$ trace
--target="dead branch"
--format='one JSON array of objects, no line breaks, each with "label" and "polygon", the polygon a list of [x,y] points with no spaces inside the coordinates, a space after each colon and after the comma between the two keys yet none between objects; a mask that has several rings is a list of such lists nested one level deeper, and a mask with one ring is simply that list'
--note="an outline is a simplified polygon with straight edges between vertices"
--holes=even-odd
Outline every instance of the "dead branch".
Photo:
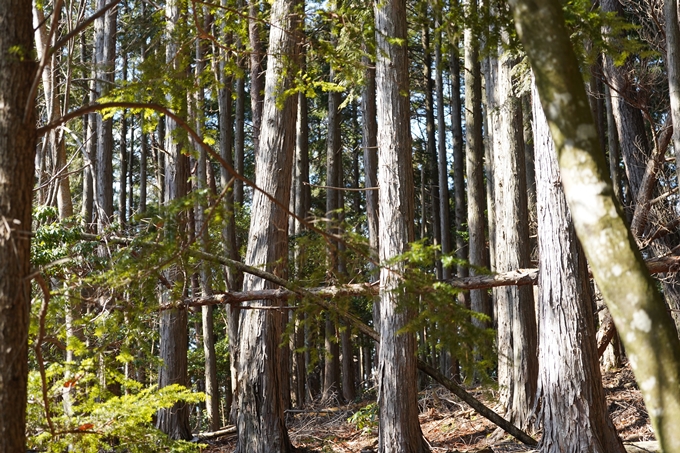
[{"label": "dead branch", "polygon": [[235,434],[237,431],[237,427],[232,425],[216,431],[212,432],[206,432],[200,433],[196,436],[200,439],[210,439],[222,436],[228,434]]}]

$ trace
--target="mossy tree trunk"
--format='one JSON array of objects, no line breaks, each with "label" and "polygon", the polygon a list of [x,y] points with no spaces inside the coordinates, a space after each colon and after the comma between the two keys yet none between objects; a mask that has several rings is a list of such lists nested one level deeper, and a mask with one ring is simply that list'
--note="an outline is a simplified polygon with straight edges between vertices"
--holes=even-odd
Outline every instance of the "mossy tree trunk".
[{"label": "mossy tree trunk", "polygon": [[583,246],[598,285],[610,310],[627,351],[632,368],[640,385],[651,421],[662,449],[667,452],[680,452],[680,433],[677,429],[677,421],[680,417],[680,343],[673,322],[636,246],[635,241],[625,224],[622,210],[615,198],[604,155],[599,148],[599,143],[578,63],[570,42],[559,0],[511,0],[518,33],[524,45],[535,74],[537,87],[557,151],[562,183],[577,234]]}]

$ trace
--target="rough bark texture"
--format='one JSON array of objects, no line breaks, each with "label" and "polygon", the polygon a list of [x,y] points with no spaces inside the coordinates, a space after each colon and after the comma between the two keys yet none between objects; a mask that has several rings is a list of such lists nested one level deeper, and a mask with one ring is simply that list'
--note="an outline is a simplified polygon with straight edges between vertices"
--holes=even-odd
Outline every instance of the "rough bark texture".
[{"label": "rough bark texture", "polygon": [[680,452],[680,434],[676,423],[680,416],[680,343],[671,318],[636,246],[634,239],[626,227],[621,208],[616,202],[590,111],[577,60],[570,43],[559,0],[513,0],[514,15],[519,36],[523,42],[536,77],[536,83],[557,151],[561,180],[577,233],[586,254],[595,279],[611,312],[626,348],[631,365],[638,381],[657,437],[663,450],[669,452]]},{"label": "rough bark texture", "polygon": [[[0,2],[0,264],[0,363],[0,453],[26,452],[25,431],[28,365],[27,346],[30,306],[30,247],[31,213],[34,177],[35,131],[36,117],[29,94],[36,66],[31,56],[33,49],[33,33],[30,2],[18,0]],[[29,114],[24,122],[25,110]]]},{"label": "rough bark texture", "polygon": [[[481,74],[478,53],[479,46],[477,38],[472,30],[468,28],[464,32],[465,40],[465,79],[466,95],[465,99],[466,143],[467,203],[468,208],[469,254],[468,260],[470,265],[483,267],[488,264],[485,258],[486,244],[484,214],[485,204],[485,198],[483,164],[484,153],[482,136],[481,83]],[[491,315],[488,296],[485,291],[471,291],[471,310]],[[473,14],[477,8],[477,0],[470,0],[467,6]],[[470,274],[474,276],[478,273],[471,267]]]},{"label": "rough bark texture", "polygon": [[[362,130],[362,140],[364,160],[365,187],[377,187],[377,169],[378,165],[377,152],[377,122],[375,69],[373,63],[365,56],[363,62],[366,68],[365,73],[365,85],[362,92],[361,103],[361,111],[363,119]],[[369,189],[366,193],[366,212],[369,235],[369,245],[373,259],[378,261],[379,235],[378,216],[379,212],[378,199],[378,191]],[[379,299],[375,297],[373,307],[373,324],[376,330],[380,330],[380,304]],[[376,280],[380,277],[376,273],[372,276],[372,280]],[[379,346],[376,342],[376,358]],[[370,265],[375,269],[375,265]]]},{"label": "rough bark texture", "polygon": [[[522,116],[520,100],[513,93],[511,72],[515,62],[508,53],[503,53],[498,60],[498,77],[496,87],[499,121],[493,153],[493,161],[496,232],[495,251],[495,270],[500,273],[528,267],[530,263],[529,237]],[[506,418],[522,429],[527,429],[536,390],[537,364],[535,312],[532,287],[504,286],[494,290],[498,327],[498,376],[501,393],[501,403],[506,409]]]},{"label": "rough bark texture", "polygon": [[[238,452],[290,452],[292,448],[285,425],[280,379],[281,374],[281,316],[277,310],[242,310],[240,319],[237,400]],[[283,206],[288,207],[295,145],[295,122],[298,96],[281,97],[291,86],[296,69],[298,47],[296,43],[299,19],[295,0],[276,0],[272,6],[268,64],[266,76],[260,149],[256,157],[256,179],[260,188],[273,197]],[[250,232],[245,263],[254,266],[262,266],[280,276],[284,275],[287,267],[288,245],[286,211],[257,190],[253,195]],[[249,275],[244,278],[244,290],[271,288],[272,284],[260,278]],[[269,301],[257,301],[257,305],[269,305]]]},{"label": "rough bark texture", "polygon": [[[460,94],[461,88],[459,43],[457,39],[453,44],[450,54],[451,90],[453,94],[451,98],[451,116],[453,148],[454,210],[455,232],[455,248],[458,261],[455,274],[459,278],[468,277],[468,267],[463,264],[468,255],[467,243],[464,238],[465,226],[467,220],[466,211],[467,213],[465,182],[465,149],[463,141],[462,114],[462,104]],[[469,306],[469,292],[460,292],[457,300],[465,306]],[[454,376],[458,375],[458,370],[454,368]]]},{"label": "rough bark texture", "polygon": [[[172,384],[188,385],[187,368],[188,335],[187,324],[187,313],[185,309],[173,309],[161,313],[160,326],[160,357],[163,362],[159,372],[159,388]],[[178,128],[174,120],[166,117],[165,149],[167,153],[165,157],[164,182],[165,202],[175,200],[185,196],[188,192],[189,163],[187,156],[182,153],[182,148],[187,146],[186,136],[178,138],[174,132]],[[192,435],[189,423],[189,407],[180,401],[171,408],[158,410],[157,427],[174,439],[191,439]],[[169,39],[166,48],[166,61],[173,71],[180,71],[181,60],[174,34],[175,26],[180,16],[180,9],[177,2],[169,1],[166,5],[166,15],[167,19],[166,30]],[[177,267],[172,267],[166,275],[167,281],[174,282],[184,277]],[[181,96],[177,101],[180,106],[180,115],[186,115],[186,96]],[[185,228],[186,220],[183,213],[177,219],[180,229]],[[168,298],[167,289],[161,298]]]},{"label": "rough bark texture", "polygon": [[[326,147],[326,217],[328,221],[326,230],[331,236],[339,233],[338,225],[340,217],[338,211],[341,207],[340,202],[341,192],[334,188],[342,186],[341,144],[340,127],[341,114],[339,110],[340,102],[340,93],[332,91],[328,95],[328,117]],[[340,391],[340,351],[338,339],[336,322],[328,313],[325,325],[325,338],[324,383],[323,388],[324,396],[329,396]],[[339,271],[338,241],[329,239],[328,256],[328,266],[329,278],[333,280],[340,278]],[[335,71],[331,69],[329,77],[331,82],[335,82]]]},{"label": "rough bark texture", "polygon": [[252,134],[253,150],[256,155],[259,150],[260,136],[261,130],[265,83],[262,63],[265,56],[264,47],[261,35],[260,8],[260,0],[248,0],[248,30],[250,45],[250,91],[252,119]]},{"label": "rough bark texture", "polygon": [[[434,106],[434,82],[432,78],[432,56],[430,40],[430,31],[427,2],[421,2],[424,23],[421,35],[421,41],[423,49],[423,70],[425,102],[426,142],[426,160],[427,164],[426,173],[429,190],[429,201],[432,230],[432,245],[441,245],[441,224],[440,203],[438,179],[438,163]],[[441,262],[437,260],[435,269],[438,279],[442,278]]]},{"label": "rough bark texture", "polygon": [[345,325],[343,330],[340,332],[342,351],[342,394],[345,401],[349,403],[353,402],[356,397],[355,382],[354,359],[352,339],[351,325]]},{"label": "rough bark texture", "polygon": [[[104,119],[101,114],[96,114],[96,158],[95,197],[97,204],[96,208],[98,228],[101,230],[110,223],[113,211],[113,119]],[[117,7],[113,7],[103,16],[95,20],[95,46],[94,53],[95,75],[95,92],[97,99],[108,93],[114,79],[115,38],[117,23]],[[107,0],[97,0],[97,9],[101,9],[107,4]]]},{"label": "rough bark texture", "polygon": [[[447,156],[446,135],[446,130],[444,110],[445,101],[444,94],[444,85],[442,61],[442,41],[441,20],[441,13],[437,13],[435,44],[435,84],[437,100],[437,154],[438,160],[437,164],[438,172],[439,194],[439,204],[441,228],[440,227],[441,241],[441,254],[447,254],[451,252],[451,239],[449,193],[449,173]],[[442,271],[442,279],[446,280],[452,276],[452,267],[444,267]]]},{"label": "rough bark texture", "polygon": [[[407,47],[406,4],[405,0],[390,0],[374,4],[377,51],[376,71],[378,134],[379,195],[380,261],[384,262],[407,251],[408,243],[414,239],[414,192],[411,149]],[[423,451],[422,435],[418,419],[416,360],[416,340],[412,333],[396,333],[408,323],[411,311],[397,308],[407,295],[400,291],[399,264],[395,270],[384,266],[381,270],[381,312],[380,335],[382,339],[379,355],[379,381],[378,402],[380,411],[379,432],[379,452],[415,453]]]},{"label": "rough bark texture", "polygon": [[539,420],[543,424],[542,451],[547,453],[568,451],[573,452],[587,451],[597,453],[623,451],[623,447],[607,414],[600,373],[594,327],[593,305],[585,258],[579,245],[561,185],[558,164],[547,122],[534,91],[534,137],[536,164],[539,253],[539,301],[538,305],[539,349],[539,383],[538,396],[542,398]]},{"label": "rough bark texture", "polygon": [[[649,198],[649,185],[645,180],[645,173],[652,157],[652,151],[646,133],[641,110],[636,107],[638,92],[627,70],[627,66],[621,67],[615,65],[611,57],[606,57],[604,66],[606,78],[611,88],[612,111],[619,139],[620,149],[625,166],[627,179],[630,188],[627,192],[626,202],[629,212],[639,211],[638,204]],[[673,315],[675,321],[676,329],[680,329],[680,279],[675,275],[670,275],[662,280],[663,290],[666,302],[674,310]],[[655,204],[651,208],[644,226],[636,228],[647,233],[670,220],[667,213],[662,209],[660,204]],[[655,256],[665,256],[680,243],[680,238],[677,234],[652,241],[648,250]],[[618,0],[602,0],[602,8],[604,12],[622,14],[622,8]],[[657,160],[664,157],[659,151],[655,150]],[[631,215],[631,223],[636,215]],[[641,206],[646,210],[648,206]]]}]

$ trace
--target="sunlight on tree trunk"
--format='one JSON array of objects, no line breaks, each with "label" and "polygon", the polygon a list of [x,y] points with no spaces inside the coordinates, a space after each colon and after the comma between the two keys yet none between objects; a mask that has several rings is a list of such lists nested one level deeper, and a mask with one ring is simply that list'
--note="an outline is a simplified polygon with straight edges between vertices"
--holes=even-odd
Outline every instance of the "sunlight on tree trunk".
[{"label": "sunlight on tree trunk", "polygon": [[[375,4],[375,21],[377,48],[376,74],[378,133],[378,163],[380,251],[380,261],[384,263],[407,251],[409,242],[414,241],[414,189],[412,169],[407,51],[406,2],[402,0],[389,0]],[[381,268],[380,279],[380,324],[379,381],[378,402],[380,410],[379,433],[379,453],[419,453],[425,450],[418,418],[417,389],[416,341],[414,333],[398,333],[407,323],[412,315],[411,311],[398,308],[407,296],[399,287],[403,263]]]},{"label": "sunlight on tree trunk", "polygon": [[604,156],[601,152],[577,60],[570,43],[559,0],[511,0],[517,30],[526,50],[536,78],[536,84],[556,148],[565,195],[572,214],[576,231],[585,251],[597,283],[609,307],[627,351],[630,363],[638,381],[657,437],[663,450],[667,452],[680,452],[680,432],[677,428],[677,421],[680,417],[680,343],[671,318],[667,313],[664,302],[646,268],[633,238],[625,224],[622,211],[615,199]]},{"label": "sunlight on tree trunk", "polygon": [[[237,399],[238,415],[237,419],[238,437],[237,452],[242,453],[288,452],[293,450],[285,425],[284,404],[281,389],[281,313],[271,310],[242,310],[240,319]],[[256,179],[260,188],[287,208],[289,202],[296,134],[295,124],[298,96],[284,94],[291,86],[298,62],[299,5],[296,0],[276,0],[272,6],[270,38],[259,152],[256,159]],[[245,262],[254,266],[262,266],[280,276],[285,276],[288,256],[288,220],[286,212],[258,190],[253,196],[250,232]],[[244,291],[272,288],[272,283],[248,274],[244,279]],[[270,305],[272,301],[262,300],[250,304]]]}]

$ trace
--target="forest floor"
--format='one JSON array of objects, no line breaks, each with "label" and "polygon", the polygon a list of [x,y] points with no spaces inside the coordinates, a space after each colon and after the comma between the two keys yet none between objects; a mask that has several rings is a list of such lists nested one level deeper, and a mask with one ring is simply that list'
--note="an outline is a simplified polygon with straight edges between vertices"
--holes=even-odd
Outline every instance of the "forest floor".
[{"label": "forest floor", "polygon": [[[448,453],[477,452],[481,453],[504,452],[526,452],[532,449],[503,433],[497,434],[495,425],[479,415],[442,387],[436,386],[420,392],[419,397],[421,428],[434,453]],[[377,451],[377,426],[368,426],[362,430],[348,420],[355,412],[373,401],[366,401],[361,404],[348,407],[325,408],[315,407],[304,412],[288,414],[289,435],[293,444],[302,452],[371,453]],[[609,413],[624,443],[655,440],[642,398],[629,367],[625,366],[618,370],[606,373],[603,378]],[[209,441],[205,453],[230,453],[234,451],[236,439],[233,434]],[[470,390],[475,396],[489,406],[495,408],[495,393],[481,390]],[[535,439],[540,438],[540,432],[532,434]],[[370,422],[370,417],[364,417],[363,421]]]}]

